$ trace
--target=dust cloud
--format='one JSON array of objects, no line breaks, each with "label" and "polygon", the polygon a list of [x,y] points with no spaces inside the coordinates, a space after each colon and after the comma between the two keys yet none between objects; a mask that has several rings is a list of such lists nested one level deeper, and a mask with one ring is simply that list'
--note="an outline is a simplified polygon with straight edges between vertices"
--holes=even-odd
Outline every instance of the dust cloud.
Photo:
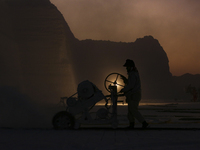
[{"label": "dust cloud", "polygon": [[65,18],[75,36],[76,37],[81,40],[87,39],[100,40],[108,40],[118,42],[120,41],[125,42],[133,42],[137,39],[147,35],[151,35],[157,39],[158,39],[168,56],[170,64],[170,69],[173,75],[181,75],[185,73],[190,73],[194,74],[199,73],[200,63],[199,57],[200,55],[199,49],[200,45],[198,41],[200,38],[200,20],[199,16],[200,12],[200,1],[196,0],[150,0],[152,1],[144,0],[143,1],[135,0],[130,1],[128,0],[87,0],[82,1],[74,0],[51,0],[51,2],[57,6]]}]

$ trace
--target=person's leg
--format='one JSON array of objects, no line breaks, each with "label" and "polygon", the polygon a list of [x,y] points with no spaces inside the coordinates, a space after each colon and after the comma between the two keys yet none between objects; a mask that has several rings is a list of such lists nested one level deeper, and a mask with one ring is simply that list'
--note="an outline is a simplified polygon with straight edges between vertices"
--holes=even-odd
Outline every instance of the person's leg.
[{"label": "person's leg", "polygon": [[128,104],[128,109],[130,114],[132,115],[129,115],[134,117],[132,118],[136,118],[140,123],[142,123],[146,120],[144,118],[138,110],[139,103],[141,99],[141,94],[139,91],[138,93],[134,93],[133,96],[132,94]]},{"label": "person's leg", "polygon": [[141,93],[139,92],[134,94],[133,94],[129,102],[129,114],[130,114],[129,116],[133,118],[136,118],[141,124],[142,122],[142,128],[147,128],[149,124],[147,123],[142,115],[139,111],[138,109],[139,103],[141,99]]},{"label": "person's leg", "polygon": [[128,110],[129,122],[131,119],[131,121],[135,120],[132,118],[136,118],[140,123],[142,123],[146,120],[144,118],[138,110],[139,101],[133,100],[131,100],[128,105]]},{"label": "person's leg", "polygon": [[134,128],[135,124],[135,119],[131,112],[131,108],[129,104],[128,105],[128,115],[127,115],[129,122],[129,127],[127,128]]},{"label": "person's leg", "polygon": [[142,128],[146,128],[148,125],[148,124],[145,120],[141,113],[140,113],[138,109],[139,103],[141,99],[141,94],[139,91],[138,93],[134,93],[134,94],[127,98],[128,106],[128,117],[130,124],[129,128],[134,128],[135,122],[135,117],[141,124],[142,122]]},{"label": "person's leg", "polygon": [[126,96],[126,101],[128,104],[128,112],[127,117],[129,121],[129,126],[126,128],[130,129],[133,129],[135,125],[135,119],[131,112],[131,105],[129,105],[129,101],[131,100],[131,96],[127,97]]}]

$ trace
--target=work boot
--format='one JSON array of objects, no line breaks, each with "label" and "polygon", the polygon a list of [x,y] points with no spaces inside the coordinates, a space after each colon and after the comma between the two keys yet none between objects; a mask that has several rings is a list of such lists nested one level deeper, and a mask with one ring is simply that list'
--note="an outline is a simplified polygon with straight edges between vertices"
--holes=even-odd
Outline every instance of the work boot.
[{"label": "work boot", "polygon": [[126,129],[134,129],[135,122],[134,124],[134,122],[130,122],[130,124],[127,128],[126,126]]},{"label": "work boot", "polygon": [[142,128],[144,129],[148,127],[149,125],[145,120],[142,124]]}]

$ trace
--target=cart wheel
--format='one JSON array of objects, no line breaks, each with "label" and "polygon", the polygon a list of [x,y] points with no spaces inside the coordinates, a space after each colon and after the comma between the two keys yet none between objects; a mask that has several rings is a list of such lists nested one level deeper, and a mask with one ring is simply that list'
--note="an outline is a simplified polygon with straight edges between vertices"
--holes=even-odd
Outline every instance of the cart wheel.
[{"label": "cart wheel", "polygon": [[123,76],[125,78],[124,76],[118,73],[112,73],[110,74],[106,77],[106,78],[104,82],[104,85],[107,91],[110,92],[111,92],[109,88],[109,85],[114,85],[118,86],[118,93],[125,85],[123,81],[120,77],[121,76]]},{"label": "cart wheel", "polygon": [[54,129],[61,129],[59,130],[66,129],[70,129],[74,127],[74,117],[69,113],[65,111],[60,111],[62,112],[58,112],[53,118],[52,122]]}]

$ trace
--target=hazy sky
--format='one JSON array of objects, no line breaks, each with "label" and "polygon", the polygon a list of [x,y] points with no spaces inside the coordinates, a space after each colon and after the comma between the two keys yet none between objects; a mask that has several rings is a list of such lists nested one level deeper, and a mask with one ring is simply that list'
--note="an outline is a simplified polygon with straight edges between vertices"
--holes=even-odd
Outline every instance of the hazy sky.
[{"label": "hazy sky", "polygon": [[134,42],[137,38],[141,38],[147,35],[151,35],[155,38],[158,39],[161,45],[167,54],[169,59],[170,70],[173,75],[181,75],[185,73],[200,74],[200,4],[200,0],[49,0],[60,10],[74,35],[80,40],[86,39],[103,40],[107,40],[119,42],[119,41],[126,42]]}]

